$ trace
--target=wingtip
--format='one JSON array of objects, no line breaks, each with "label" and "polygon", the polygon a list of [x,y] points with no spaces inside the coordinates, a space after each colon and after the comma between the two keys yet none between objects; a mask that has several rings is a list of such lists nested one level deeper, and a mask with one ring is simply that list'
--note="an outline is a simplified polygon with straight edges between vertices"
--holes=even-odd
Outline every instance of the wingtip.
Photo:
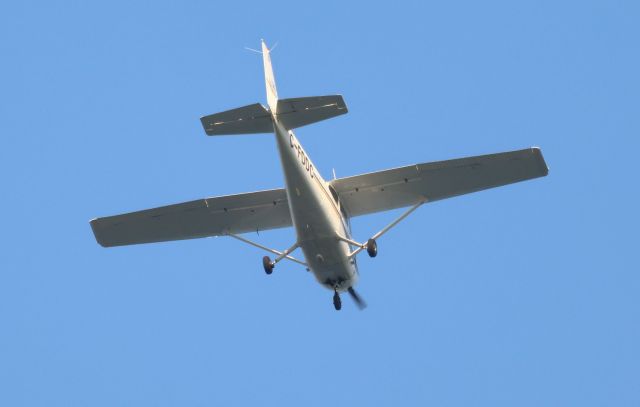
[{"label": "wingtip", "polygon": [[532,152],[532,153],[536,155],[539,161],[541,172],[541,176],[547,176],[549,172],[549,169],[547,164],[545,160],[540,147],[534,146],[530,148]]},{"label": "wingtip", "polygon": [[98,222],[100,218],[94,218],[89,221],[93,233],[97,243],[101,246],[105,248],[110,246],[103,241],[100,237],[98,229]]}]

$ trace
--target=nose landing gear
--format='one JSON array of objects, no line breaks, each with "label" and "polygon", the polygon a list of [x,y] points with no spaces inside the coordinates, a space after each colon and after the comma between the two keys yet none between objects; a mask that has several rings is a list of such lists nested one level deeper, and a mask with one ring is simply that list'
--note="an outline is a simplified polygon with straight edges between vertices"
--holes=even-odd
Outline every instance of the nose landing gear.
[{"label": "nose landing gear", "polygon": [[334,306],[337,311],[339,311],[341,308],[341,299],[337,290],[337,288],[334,292],[333,301]]}]

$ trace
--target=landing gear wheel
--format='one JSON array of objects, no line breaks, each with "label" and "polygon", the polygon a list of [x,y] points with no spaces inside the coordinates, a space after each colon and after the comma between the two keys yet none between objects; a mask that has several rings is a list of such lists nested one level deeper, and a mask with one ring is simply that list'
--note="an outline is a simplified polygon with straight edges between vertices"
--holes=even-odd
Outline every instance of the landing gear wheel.
[{"label": "landing gear wheel", "polygon": [[339,311],[341,308],[341,300],[339,295],[337,291],[335,291],[333,298],[333,302],[335,309]]},{"label": "landing gear wheel", "polygon": [[275,265],[273,263],[269,257],[270,256],[264,256],[263,259],[263,267],[266,274],[270,275],[273,271]]},{"label": "landing gear wheel", "polygon": [[376,257],[378,252],[377,248],[377,244],[375,240],[370,238],[367,242],[366,247],[367,252],[370,257]]}]

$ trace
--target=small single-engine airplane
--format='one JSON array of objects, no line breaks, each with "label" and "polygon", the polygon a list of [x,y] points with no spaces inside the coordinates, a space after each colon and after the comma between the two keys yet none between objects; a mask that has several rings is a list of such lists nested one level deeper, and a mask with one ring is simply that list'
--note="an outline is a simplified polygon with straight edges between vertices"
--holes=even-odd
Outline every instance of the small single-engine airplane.
[{"label": "small single-engine airplane", "polygon": [[[274,133],[285,180],[285,188],[208,198],[124,214],[93,219],[90,223],[98,243],[105,247],[218,236],[228,236],[272,253],[275,259],[265,256],[262,263],[265,273],[271,274],[276,264],[285,259],[301,264],[313,273],[318,282],[333,292],[333,301],[336,311],[341,309],[340,292],[347,291],[361,310],[366,304],[354,289],[359,277],[356,256],[364,250],[373,258],[377,255],[377,240],[424,203],[548,175],[548,169],[539,148],[534,147],[516,151],[419,164],[327,181],[320,174],[292,130],[310,124],[347,113],[347,108],[341,95],[318,96],[284,99],[278,99],[271,63],[270,51],[262,40],[262,48],[268,108],[257,103],[200,118],[208,136],[262,133]],[[350,217],[404,207],[409,207],[403,214],[363,243],[354,240],[351,234]],[[285,250],[276,250],[250,240],[240,234],[294,226],[296,234],[295,243]],[[304,254],[304,262],[290,255],[300,247]]]}]

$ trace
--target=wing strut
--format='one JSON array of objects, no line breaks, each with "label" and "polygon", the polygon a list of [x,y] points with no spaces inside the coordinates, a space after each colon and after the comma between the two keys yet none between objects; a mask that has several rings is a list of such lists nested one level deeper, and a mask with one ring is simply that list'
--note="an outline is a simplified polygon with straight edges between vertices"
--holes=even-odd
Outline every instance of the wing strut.
[{"label": "wing strut", "polygon": [[283,259],[289,260],[304,266],[308,268],[308,264],[300,260],[288,255],[299,247],[299,243],[297,242],[291,247],[282,252],[274,249],[269,248],[265,246],[235,234],[227,233],[226,235],[258,248],[262,249],[278,256],[272,263],[274,265]]},{"label": "wing strut", "polygon": [[[425,198],[408,209],[400,216],[377,233],[372,236],[366,243],[362,244],[342,236],[338,233],[336,233],[338,239],[356,247],[358,247],[348,255],[349,259],[355,256],[366,248],[372,258],[377,254],[377,247],[375,241],[395,226],[423,204],[427,202]],[[369,250],[374,250],[374,254],[373,252]]]}]

